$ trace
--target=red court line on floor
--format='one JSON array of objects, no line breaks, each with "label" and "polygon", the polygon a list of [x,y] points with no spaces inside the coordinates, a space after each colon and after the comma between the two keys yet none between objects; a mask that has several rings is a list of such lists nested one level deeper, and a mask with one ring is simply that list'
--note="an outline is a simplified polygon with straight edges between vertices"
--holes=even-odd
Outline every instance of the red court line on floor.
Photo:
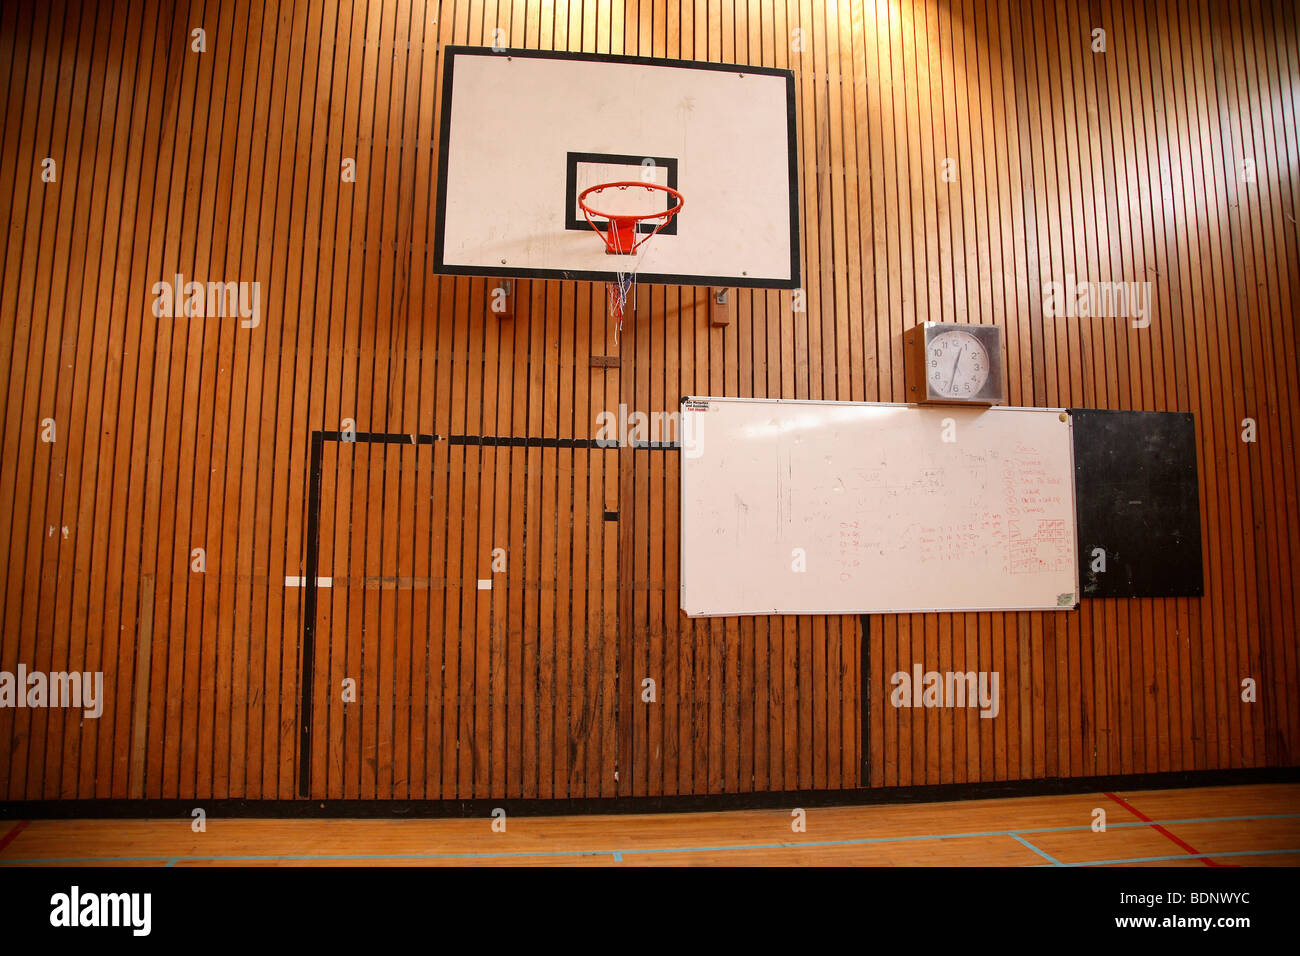
[{"label": "red court line on floor", "polygon": [[1159,824],[1154,823],[1151,819],[1114,793],[1106,792],[1105,795],[1118,803],[1141,820],[1152,825],[1155,830],[1163,835],[1188,853],[1200,857],[1203,863],[1208,866],[1221,866],[1217,863]]},{"label": "red court line on floor", "polygon": [[21,821],[13,827],[2,837],[0,837],[0,853],[28,826],[30,821]]}]

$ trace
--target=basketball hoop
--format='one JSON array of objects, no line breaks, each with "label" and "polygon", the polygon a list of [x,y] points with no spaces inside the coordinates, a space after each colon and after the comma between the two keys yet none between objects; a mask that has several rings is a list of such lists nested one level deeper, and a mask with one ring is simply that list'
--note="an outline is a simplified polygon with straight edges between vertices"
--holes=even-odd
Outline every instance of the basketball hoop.
[{"label": "basketball hoop", "polygon": [[[642,245],[668,225],[672,218],[683,209],[685,201],[681,193],[671,187],[650,182],[632,181],[621,181],[592,186],[582,192],[578,198],[579,205],[592,228],[601,236],[606,245],[606,255],[631,255]],[[610,189],[626,190],[630,188],[643,188],[650,191],[659,190],[677,199],[676,205],[664,211],[644,214],[615,214],[603,213],[589,205],[585,199],[588,195]],[[639,223],[653,219],[663,220],[655,229],[639,240],[635,238]],[[602,231],[593,216],[606,220],[609,226],[608,231]]]},{"label": "basketball hoop", "polygon": [[[685,197],[675,189],[658,183],[638,181],[621,181],[595,185],[584,190],[578,197],[578,203],[587,221],[605,243],[607,255],[632,256],[652,238],[665,228],[684,207]],[[640,214],[619,214],[602,212],[587,203],[587,196],[609,190],[624,190],[636,188],[663,192],[676,199],[676,205],[662,211]],[[623,313],[629,288],[635,284],[637,261],[628,273],[616,268],[617,282],[607,284],[611,314],[617,319],[616,340],[621,329]],[[640,225],[653,220],[662,220],[653,230],[637,238]],[[606,221],[608,228],[602,229],[596,218]]]}]

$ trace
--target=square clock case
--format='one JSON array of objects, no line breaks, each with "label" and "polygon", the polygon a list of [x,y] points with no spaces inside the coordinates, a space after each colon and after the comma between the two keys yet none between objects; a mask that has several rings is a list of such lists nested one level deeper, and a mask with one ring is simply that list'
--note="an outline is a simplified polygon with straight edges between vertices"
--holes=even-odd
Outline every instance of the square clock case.
[{"label": "square clock case", "polygon": [[956,323],[924,322],[908,330],[904,337],[906,401],[918,403],[993,405],[1005,403],[1003,364],[1003,330],[1000,326]]}]

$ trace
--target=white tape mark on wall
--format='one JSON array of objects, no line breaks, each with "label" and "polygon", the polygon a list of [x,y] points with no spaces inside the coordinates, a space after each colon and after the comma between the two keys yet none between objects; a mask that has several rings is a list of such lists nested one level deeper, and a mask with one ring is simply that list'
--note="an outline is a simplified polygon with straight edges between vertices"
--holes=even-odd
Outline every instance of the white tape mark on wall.
[{"label": "white tape mark on wall", "polygon": [[489,579],[479,579],[477,582],[477,590],[491,590],[492,586],[492,581]]},{"label": "white tape mark on wall", "polygon": [[[285,587],[302,587],[306,586],[307,578],[300,576],[285,576]],[[316,583],[318,587],[328,588],[332,587],[332,577],[316,577]]]}]

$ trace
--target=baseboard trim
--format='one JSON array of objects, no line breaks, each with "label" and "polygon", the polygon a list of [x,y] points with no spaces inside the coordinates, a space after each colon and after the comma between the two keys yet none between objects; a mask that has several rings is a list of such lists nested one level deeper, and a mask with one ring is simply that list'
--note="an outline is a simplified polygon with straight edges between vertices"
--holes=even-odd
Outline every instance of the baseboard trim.
[{"label": "baseboard trim", "polygon": [[189,818],[193,809],[202,808],[209,817],[286,818],[438,818],[487,816],[498,807],[511,816],[539,816],[681,812],[935,802],[1082,793],[1121,790],[1170,789],[1213,786],[1300,782],[1300,767],[1284,767],[1040,779],[904,787],[566,799],[365,800],[239,799],[115,799],[0,801],[0,819]]}]

